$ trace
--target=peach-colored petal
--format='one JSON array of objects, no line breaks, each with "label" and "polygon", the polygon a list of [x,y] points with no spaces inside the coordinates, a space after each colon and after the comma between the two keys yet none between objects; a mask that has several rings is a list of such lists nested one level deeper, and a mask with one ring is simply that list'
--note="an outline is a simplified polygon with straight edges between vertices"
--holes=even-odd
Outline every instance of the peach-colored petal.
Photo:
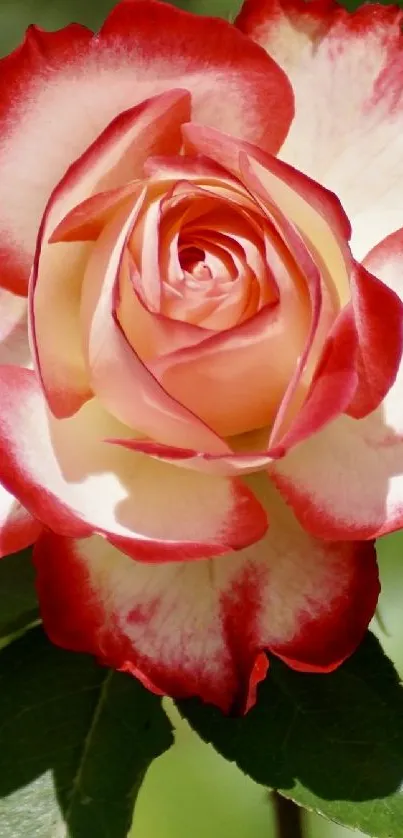
[{"label": "peach-colored petal", "polygon": [[163,314],[150,312],[136,290],[136,285],[140,283],[140,278],[131,258],[130,253],[126,251],[123,258],[119,276],[118,299],[116,305],[116,317],[129,344],[143,361],[169,353],[178,349],[200,343],[213,333],[209,330],[178,320],[172,320]]},{"label": "peach-colored petal", "polygon": [[278,304],[266,307],[248,321],[237,327],[204,342],[201,350],[197,347],[175,353],[152,364],[151,368],[166,390],[223,436],[241,433],[267,424],[273,419],[297,360],[306,340],[309,316],[304,300],[293,286]]},{"label": "peach-colored petal", "polygon": [[[183,127],[183,134],[190,149],[194,148],[200,153],[206,155],[238,176],[240,175],[239,157],[241,153],[247,155],[250,172],[255,175],[254,188],[260,182],[265,192],[291,222],[296,225],[325,266],[340,304],[344,304],[349,298],[349,255],[347,250],[345,233],[349,233],[349,225],[335,197],[319,186],[272,156],[263,154],[260,149],[253,147],[215,129],[191,124]],[[242,174],[242,180],[245,175],[245,169]]]},{"label": "peach-colored petal", "polygon": [[[283,399],[273,425],[270,441],[271,446],[277,444],[295,418],[298,425],[298,409],[302,406],[329,332],[337,315],[338,310],[334,295],[334,289],[324,282],[321,260],[317,260],[298,226],[292,223],[279,205],[274,203],[271,197],[253,171],[246,154],[241,151],[239,163],[243,176],[270,213],[275,227],[280,232],[305,280],[310,300],[311,314],[310,328],[304,348],[292,373]],[[294,281],[298,276],[298,272],[293,271]],[[280,285],[280,299],[282,299],[282,289]]]},{"label": "peach-colored petal", "polygon": [[81,287],[85,265],[89,252],[89,245],[82,243],[48,244],[51,235],[64,216],[75,206],[95,192],[113,186],[118,186],[135,175],[133,156],[142,162],[150,151],[177,143],[179,126],[189,108],[189,94],[185,91],[171,91],[146,102],[119,116],[70,168],[50,198],[39,233],[30,297],[31,301],[31,322],[35,360],[49,405],[54,413],[60,417],[73,414],[91,395],[80,339],[79,314]]},{"label": "peach-colored petal", "polygon": [[82,306],[82,321],[89,373],[92,386],[101,401],[113,415],[130,427],[140,431],[157,440],[171,444],[182,444],[186,439],[190,445],[202,446],[217,453],[227,451],[228,447],[223,440],[181,404],[169,395],[127,342],[119,324],[113,316],[115,295],[124,251],[141,205],[141,201],[126,219],[116,218],[105,229],[94,249],[87,268],[83,289]]},{"label": "peach-colored petal", "polygon": [[81,202],[68,213],[57,226],[49,238],[49,243],[76,241],[96,241],[104,226],[111,220],[114,213],[123,208],[129,200],[134,200],[135,196],[142,190],[141,181],[133,180],[123,186],[97,193]]}]

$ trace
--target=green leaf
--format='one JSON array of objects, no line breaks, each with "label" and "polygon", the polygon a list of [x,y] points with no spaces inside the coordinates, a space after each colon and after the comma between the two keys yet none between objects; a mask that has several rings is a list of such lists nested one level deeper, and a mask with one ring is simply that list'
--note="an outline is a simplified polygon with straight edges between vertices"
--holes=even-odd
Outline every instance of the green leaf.
[{"label": "green leaf", "polygon": [[403,838],[403,691],[394,668],[373,636],[369,633],[360,648],[337,672],[325,675],[295,673],[277,660],[272,660],[266,682],[260,686],[257,705],[243,718],[224,717],[218,710],[194,700],[178,702],[179,710],[204,740],[211,742],[216,749],[259,783],[274,788],[299,803],[347,826],[357,828],[377,838]]},{"label": "green leaf", "polygon": [[26,550],[19,553],[0,559],[0,645],[2,640],[27,627],[38,619],[39,615],[37,598],[34,583],[34,570],[31,559],[31,550]]},{"label": "green leaf", "polygon": [[150,762],[172,744],[171,726],[161,706],[160,699],[145,690],[135,678],[100,667],[90,656],[63,651],[50,644],[39,627],[0,652],[0,798],[0,835],[23,838],[125,838],[130,828],[135,797]]}]

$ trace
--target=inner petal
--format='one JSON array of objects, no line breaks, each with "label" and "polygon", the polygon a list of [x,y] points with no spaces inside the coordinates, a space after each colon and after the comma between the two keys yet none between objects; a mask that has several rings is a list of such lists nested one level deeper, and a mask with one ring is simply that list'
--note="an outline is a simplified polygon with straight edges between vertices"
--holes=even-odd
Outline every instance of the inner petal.
[{"label": "inner petal", "polygon": [[197,287],[206,280],[212,280],[213,276],[213,272],[206,259],[206,254],[204,250],[191,245],[186,245],[179,248],[179,263],[184,272],[194,279],[196,282]]},{"label": "inner petal", "polygon": [[264,233],[260,213],[255,216],[243,204],[239,206],[197,185],[183,181],[175,183],[168,194],[161,202],[159,233],[160,270],[163,277],[163,297],[160,311],[172,319],[181,320],[219,331],[230,328],[255,314],[264,305],[278,299],[278,289],[265,260]]}]

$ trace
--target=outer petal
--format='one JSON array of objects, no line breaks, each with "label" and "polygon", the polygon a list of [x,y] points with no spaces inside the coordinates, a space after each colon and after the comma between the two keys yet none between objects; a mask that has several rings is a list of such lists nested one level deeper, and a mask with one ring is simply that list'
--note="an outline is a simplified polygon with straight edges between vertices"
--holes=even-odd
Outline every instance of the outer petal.
[{"label": "outer petal", "polygon": [[240,548],[261,538],[267,527],[266,515],[253,494],[241,482],[192,474],[105,442],[105,438],[130,436],[132,431],[109,416],[95,400],[90,401],[72,419],[56,420],[47,412],[42,393],[33,373],[14,367],[0,367],[0,390],[3,406],[0,416],[0,436],[1,482],[42,522],[60,534],[81,537],[98,531],[129,554],[148,561],[192,558]]},{"label": "outer petal", "polygon": [[281,447],[276,453],[283,452],[310,435],[343,412],[357,419],[364,417],[380,406],[395,380],[402,359],[403,339],[403,305],[395,292],[360,265],[355,265],[351,278],[352,302],[342,310],[326,342],[321,360],[315,374],[310,391],[294,425],[281,441]]},{"label": "outer petal", "polygon": [[[271,465],[271,474],[281,492],[305,527],[316,536],[327,538],[372,538],[403,527],[403,363],[402,361],[396,378],[379,408],[360,420],[346,416],[340,417],[320,432],[291,451],[281,460]],[[383,281],[387,287],[403,298],[402,266],[403,252],[403,230],[399,230],[371,251],[363,262],[366,268]],[[377,343],[377,359],[381,378],[383,370],[382,344]],[[379,311],[379,323],[383,329],[384,309]],[[391,330],[393,340],[393,332],[399,329],[396,322]],[[375,322],[373,330],[374,339],[378,335]]]},{"label": "outer petal", "polygon": [[[83,26],[74,24],[51,35],[31,26],[28,30],[23,44],[0,62],[0,73],[2,92],[0,107],[1,138],[0,143],[0,163],[3,175],[0,186],[2,212],[0,237],[1,285],[19,294],[26,294],[39,224],[50,193],[72,160],[84,149],[89,141],[83,140],[74,151],[76,131],[66,130],[68,123],[60,124],[61,105],[51,132],[49,114],[54,114],[54,105],[47,105],[46,98],[52,97],[52,82],[63,69],[66,76],[72,75],[72,66],[90,48],[92,33]],[[46,88],[49,97],[43,95]],[[78,132],[84,130],[77,125]]]},{"label": "outer petal", "polygon": [[0,287],[0,364],[15,364],[26,367],[31,366],[31,354],[28,339],[27,310],[27,300]]},{"label": "outer petal", "polygon": [[[82,26],[71,26],[56,33],[46,33],[34,27],[29,28],[24,44],[0,64],[2,95],[0,105],[0,163],[2,174],[0,189],[1,220],[0,251],[3,269],[2,284],[20,293],[24,292],[31,264],[37,230],[49,195],[68,167],[119,113],[158,93],[183,86],[192,94],[194,119],[217,126],[224,120],[230,131],[276,151],[284,138],[292,117],[292,91],[284,74],[263,51],[226,22],[207,18],[199,18],[153,0],[131,0],[117,5],[99,34],[94,35]],[[244,101],[248,103],[248,120],[244,119]]]},{"label": "outer petal", "polygon": [[403,342],[403,304],[398,295],[363,266],[357,265],[351,278],[352,296],[352,306],[359,350],[357,361],[358,384],[357,391],[347,413],[356,418],[361,418],[377,408],[387,395],[396,378],[402,358]]},{"label": "outer petal", "polygon": [[[27,320],[27,300],[0,288],[0,363],[5,365],[12,364],[17,364],[21,366],[30,366],[31,358],[28,341]],[[4,487],[0,485],[0,557],[23,549],[34,541],[39,533],[41,526]],[[2,468],[0,462],[0,474]]]},{"label": "outer petal", "polygon": [[[101,42],[116,49],[116,41],[123,43],[137,59],[139,46],[143,46],[144,52],[140,59],[141,67],[134,67],[143,82],[139,70],[147,66],[146,81],[153,85],[159,84],[163,90],[182,85],[178,80],[183,78],[183,86],[191,92],[193,105],[193,118],[205,124],[217,126],[225,124],[229,133],[257,143],[269,151],[277,151],[288,131],[294,114],[294,103],[292,89],[286,76],[270,57],[257,50],[248,38],[240,38],[233,25],[214,17],[196,16],[154,0],[127,0],[118,4],[111,13],[100,33]],[[248,119],[245,121],[245,101],[248,101]]]},{"label": "outer petal", "polygon": [[403,174],[403,157],[401,151],[401,138],[403,127],[403,95],[402,91],[403,59],[401,44],[402,11],[395,6],[368,4],[351,13],[330,0],[247,0],[237,20],[238,27],[261,45],[285,70],[292,83],[296,99],[296,116],[281,152],[282,158],[311,176],[336,193],[345,208],[353,226],[353,253],[360,260],[373,245],[401,225],[401,185]]},{"label": "outer petal", "polygon": [[346,307],[341,313],[327,340],[311,386],[306,398],[295,420],[287,431],[272,447],[269,452],[274,459],[281,457],[291,448],[312,435],[341,413],[346,410],[353,400],[358,386],[358,376],[356,371],[357,347],[357,340],[354,322],[350,307]]},{"label": "outer petal", "polygon": [[260,544],[236,554],[205,562],[147,566],[128,559],[110,546],[96,538],[76,542],[46,533],[36,547],[37,585],[45,626],[52,640],[66,648],[94,653],[103,663],[136,675],[152,690],[179,697],[198,695],[227,711],[232,708],[243,710],[253,702],[254,668],[257,662],[263,674],[261,650],[266,649],[279,656],[293,667],[305,671],[330,671],[351,653],[359,642],[375,609],[379,588],[373,546],[368,544],[328,544],[315,540],[303,532],[264,478],[260,482],[272,520],[272,528]]},{"label": "outer petal", "polygon": [[40,522],[34,519],[31,515],[4,487],[0,485],[0,558],[21,550],[32,544],[37,538],[42,528]]}]

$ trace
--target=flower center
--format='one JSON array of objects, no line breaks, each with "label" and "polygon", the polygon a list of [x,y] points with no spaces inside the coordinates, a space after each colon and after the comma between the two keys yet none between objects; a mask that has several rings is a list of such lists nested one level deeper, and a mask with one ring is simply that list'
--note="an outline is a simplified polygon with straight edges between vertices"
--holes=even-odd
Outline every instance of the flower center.
[{"label": "flower center", "polygon": [[179,262],[181,267],[184,272],[192,275],[197,280],[208,280],[212,278],[211,270],[206,263],[206,252],[201,248],[190,245],[180,245],[178,250]]}]

